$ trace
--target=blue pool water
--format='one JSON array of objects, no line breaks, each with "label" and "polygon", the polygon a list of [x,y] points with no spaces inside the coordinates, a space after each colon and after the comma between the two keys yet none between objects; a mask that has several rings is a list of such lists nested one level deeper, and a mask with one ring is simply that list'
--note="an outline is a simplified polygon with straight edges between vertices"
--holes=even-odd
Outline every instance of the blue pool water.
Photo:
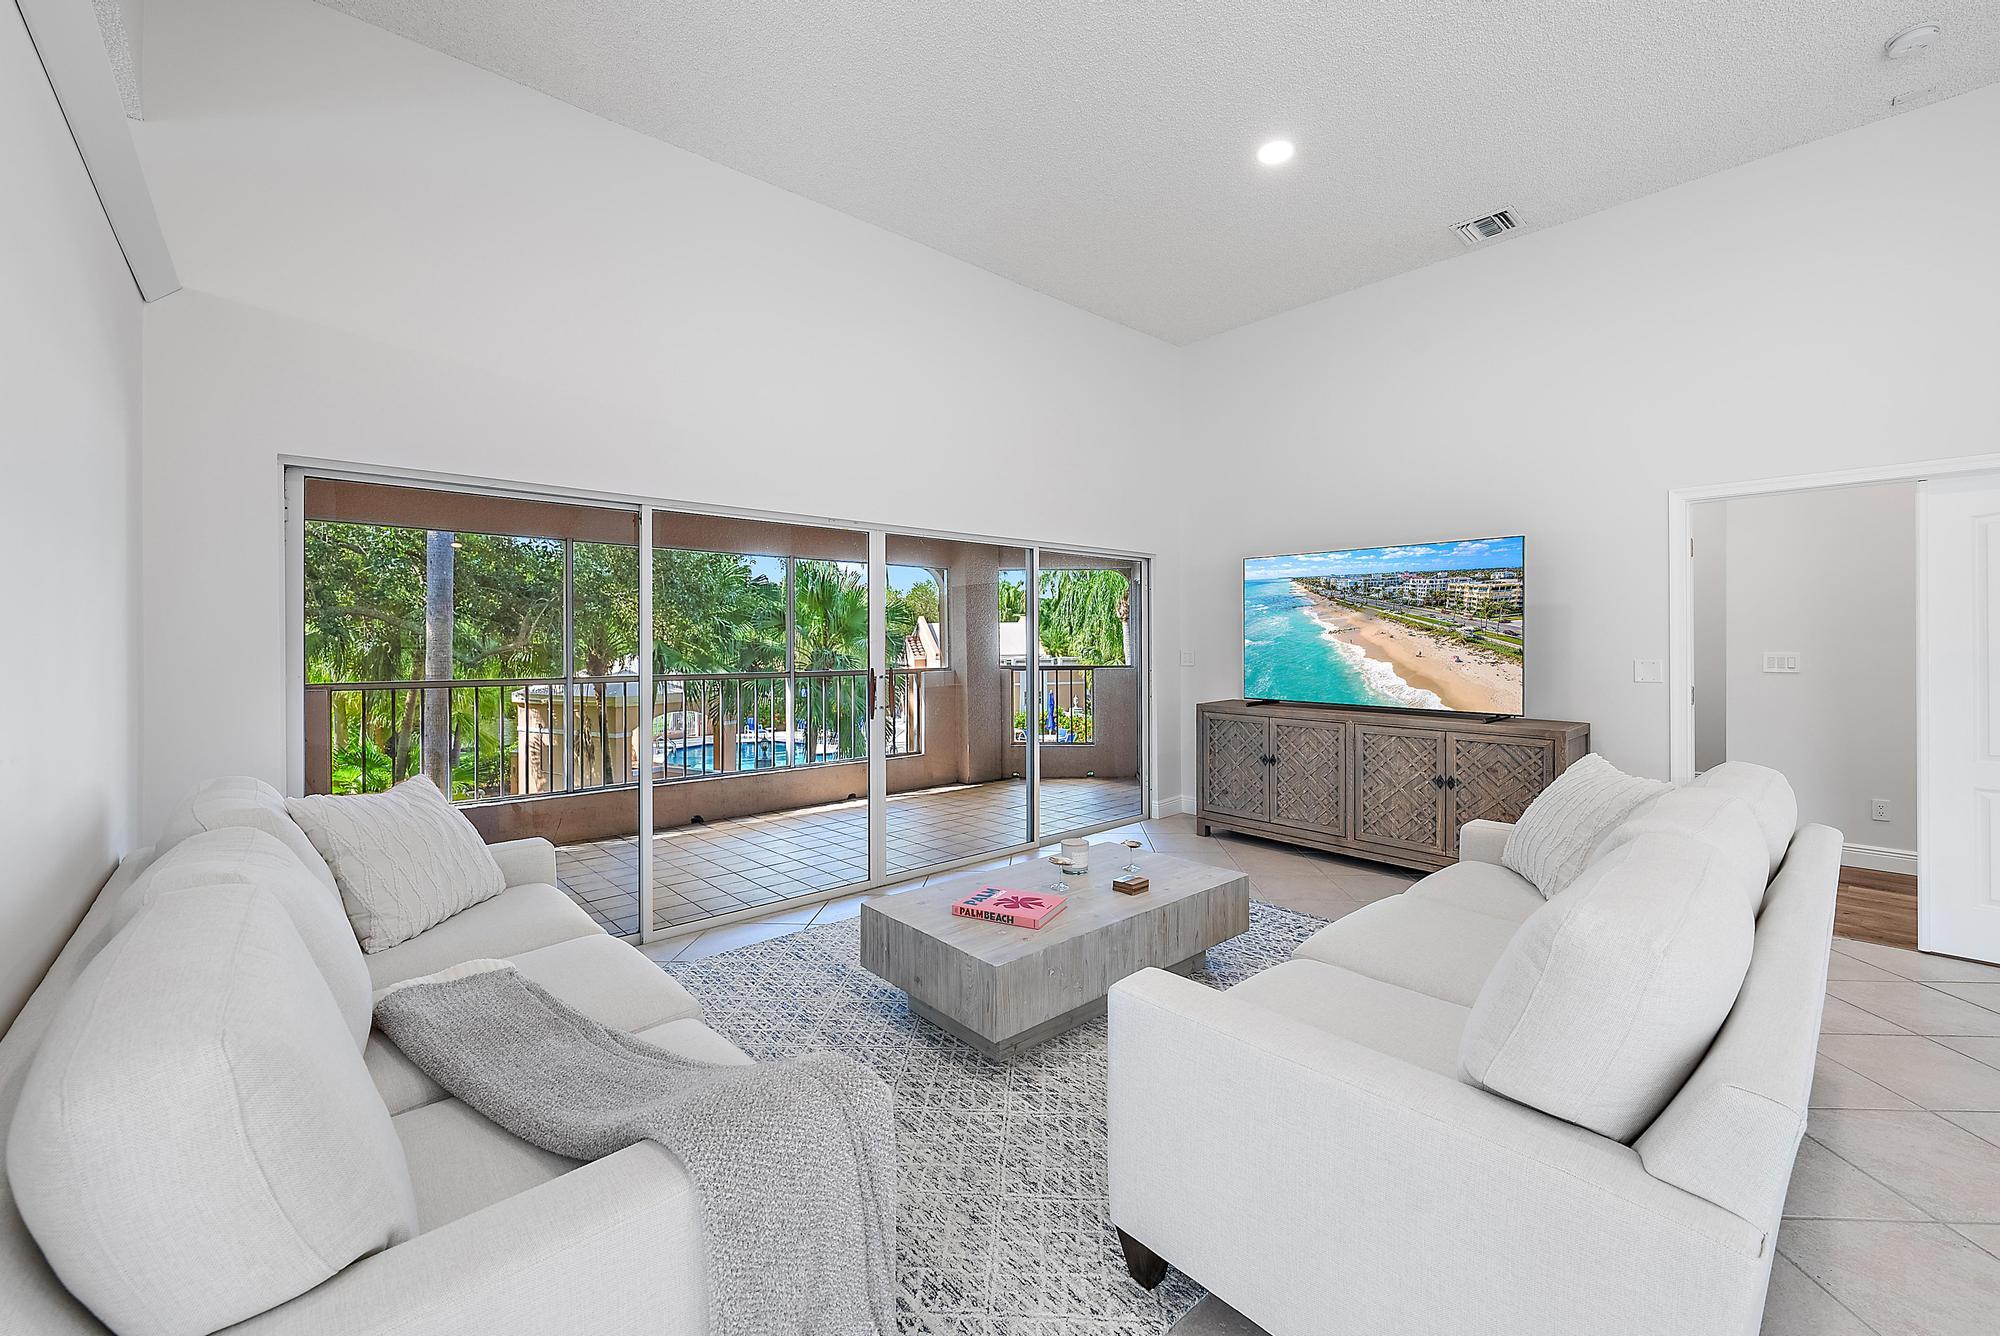
[{"label": "blue pool water", "polygon": [[[781,739],[771,739],[760,742],[745,740],[739,742],[738,770],[781,767],[787,764],[787,743]],[[668,765],[692,772],[709,772],[717,769],[713,741],[699,744],[678,745],[668,749],[665,759]]]},{"label": "blue pool water", "polygon": [[1287,578],[1247,581],[1244,587],[1245,631],[1245,697],[1343,704],[1435,707],[1436,696],[1410,687],[1383,664],[1368,661],[1359,649],[1335,640],[1308,615],[1311,603]]}]

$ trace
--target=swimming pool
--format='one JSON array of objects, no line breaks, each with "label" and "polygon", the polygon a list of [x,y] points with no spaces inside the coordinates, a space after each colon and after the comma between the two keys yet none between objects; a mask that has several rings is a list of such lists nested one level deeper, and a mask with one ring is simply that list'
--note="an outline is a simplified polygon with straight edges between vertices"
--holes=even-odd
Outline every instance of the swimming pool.
[{"label": "swimming pool", "polygon": [[[781,768],[788,764],[788,745],[784,739],[765,739],[760,741],[740,740],[738,747],[738,770]],[[705,773],[717,770],[714,742],[695,744],[681,744],[667,749],[664,759],[666,765],[691,773]]]}]

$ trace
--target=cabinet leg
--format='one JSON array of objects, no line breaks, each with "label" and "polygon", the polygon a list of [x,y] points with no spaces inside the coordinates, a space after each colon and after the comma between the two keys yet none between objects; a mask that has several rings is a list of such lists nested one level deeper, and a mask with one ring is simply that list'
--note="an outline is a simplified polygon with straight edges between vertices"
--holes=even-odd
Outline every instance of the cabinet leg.
[{"label": "cabinet leg", "polygon": [[1143,1288],[1149,1290],[1157,1288],[1164,1280],[1168,1263],[1145,1245],[1119,1228],[1117,1232],[1129,1274]]},{"label": "cabinet leg", "polygon": [[1210,826],[1204,822],[1197,822],[1196,830],[1199,837],[1205,838],[1210,836],[1211,830]]}]

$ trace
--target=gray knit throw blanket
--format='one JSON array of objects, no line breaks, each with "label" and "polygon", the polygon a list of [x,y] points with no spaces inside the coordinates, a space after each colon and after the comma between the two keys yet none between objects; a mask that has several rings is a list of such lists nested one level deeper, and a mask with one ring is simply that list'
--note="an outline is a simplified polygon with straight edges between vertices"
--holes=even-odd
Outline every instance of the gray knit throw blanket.
[{"label": "gray knit throw blanket", "polygon": [[871,1071],[843,1055],[823,1052],[740,1067],[693,1061],[594,1022],[501,962],[477,962],[389,991],[377,1000],[374,1020],[401,1051],[440,1086],[517,1137],[557,1154],[584,1160],[601,1158],[642,1140],[656,1141],[684,1162],[699,1196],[706,1243],[709,1331],[717,1336],[893,1336],[897,1322],[894,1289],[896,1142],[891,1093]]}]

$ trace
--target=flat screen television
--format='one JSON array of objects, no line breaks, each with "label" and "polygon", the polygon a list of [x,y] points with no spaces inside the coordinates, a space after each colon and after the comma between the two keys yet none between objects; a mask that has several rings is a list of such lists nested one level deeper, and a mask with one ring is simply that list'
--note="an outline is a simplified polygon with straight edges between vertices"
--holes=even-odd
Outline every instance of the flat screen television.
[{"label": "flat screen television", "polygon": [[1514,536],[1252,557],[1244,562],[1244,696],[1249,699],[1500,715],[1523,714],[1524,618],[1524,537]]}]

